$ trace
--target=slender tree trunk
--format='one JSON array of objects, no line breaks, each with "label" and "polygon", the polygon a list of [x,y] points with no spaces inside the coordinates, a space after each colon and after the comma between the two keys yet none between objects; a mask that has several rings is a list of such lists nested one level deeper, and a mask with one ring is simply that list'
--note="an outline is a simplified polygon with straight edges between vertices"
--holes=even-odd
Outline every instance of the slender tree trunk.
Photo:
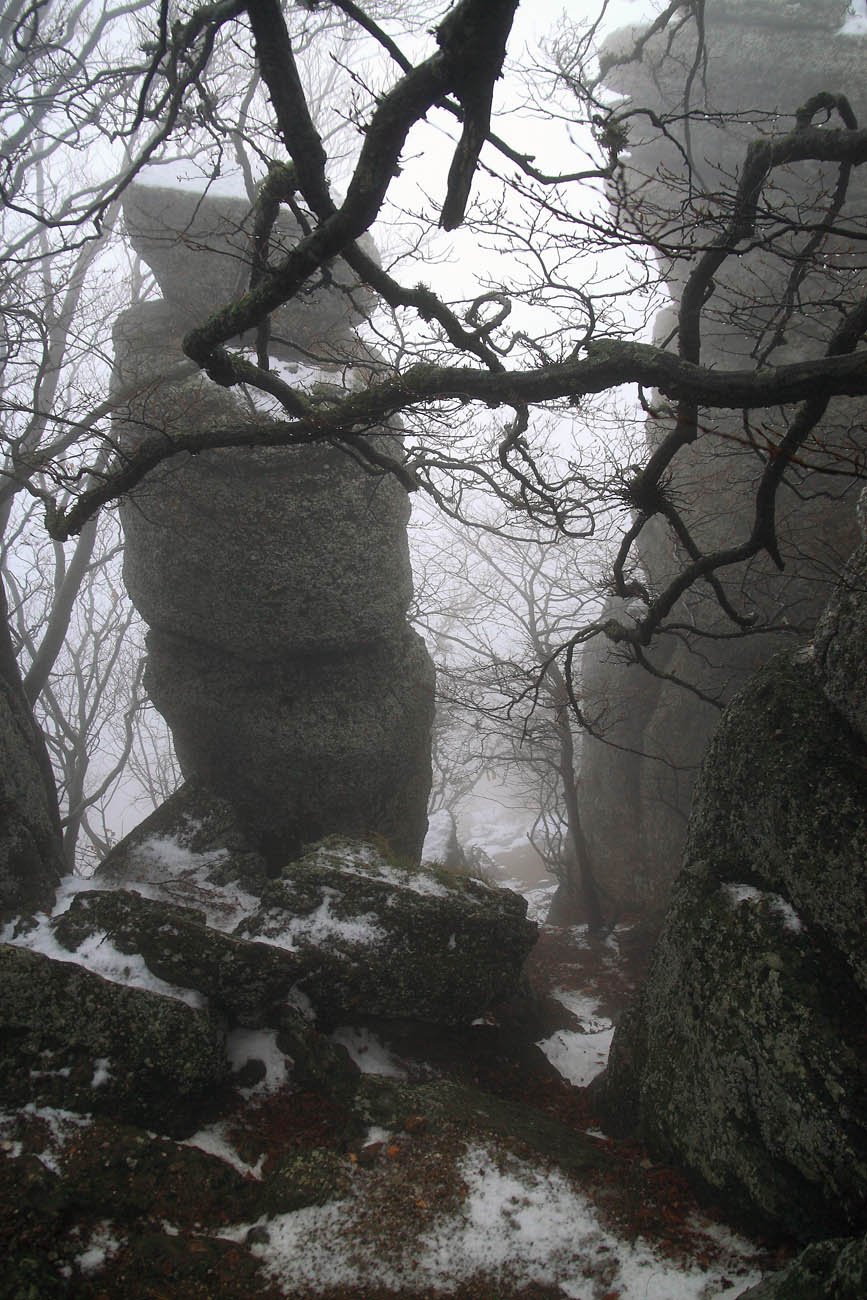
[{"label": "slender tree trunk", "polygon": [[569,843],[572,851],[574,878],[570,883],[570,890],[579,898],[590,933],[598,933],[603,927],[603,913],[588,848],[581,821],[578,799],[573,736],[569,718],[569,699],[565,679],[556,661],[552,661],[547,670],[552,683],[559,751],[559,773],[566,812]]},{"label": "slender tree trunk", "polygon": [[568,834],[573,856],[575,879],[572,883],[573,892],[578,893],[586,918],[589,932],[597,933],[603,928],[603,917],[599,894],[592,868],[589,851],[581,824],[574,764],[574,745],[567,717],[558,720],[558,732],[560,740],[560,776],[563,796],[567,817]]},{"label": "slender tree trunk", "polygon": [[97,521],[93,520],[84,526],[62,581],[57,586],[48,624],[33,660],[24,680],[24,689],[31,704],[36,702],[50,675],[68,633],[74,603],[93,553],[96,536]]},{"label": "slender tree trunk", "polygon": [[9,632],[4,586],[0,579],[0,915],[9,916],[52,906],[55,888],[64,871],[59,814],[52,770],[42,734],[34,719],[24,692]]}]

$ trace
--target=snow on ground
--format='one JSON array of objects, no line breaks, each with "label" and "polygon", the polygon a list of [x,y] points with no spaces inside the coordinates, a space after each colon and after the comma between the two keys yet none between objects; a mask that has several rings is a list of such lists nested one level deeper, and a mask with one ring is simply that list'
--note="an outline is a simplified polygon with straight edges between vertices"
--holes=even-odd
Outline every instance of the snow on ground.
[{"label": "snow on ground", "polygon": [[[227,1035],[226,1044],[227,1056],[234,1071],[240,1070],[251,1060],[261,1061],[266,1069],[262,1079],[250,1088],[240,1088],[239,1092],[249,1101],[256,1101],[285,1087],[291,1073],[292,1061],[277,1046],[275,1030],[236,1028]],[[263,1153],[253,1166],[243,1159],[229,1139],[229,1124],[225,1121],[217,1121],[205,1126],[179,1144],[195,1148],[224,1160],[245,1176],[261,1179],[265,1157]]]},{"label": "snow on ground", "polygon": [[850,7],[850,12],[843,25],[835,35],[841,36],[867,36],[867,5],[864,0],[852,0]]},{"label": "snow on ground", "polygon": [[237,1072],[251,1060],[258,1060],[265,1065],[265,1076],[251,1088],[239,1090],[246,1097],[274,1092],[285,1086],[291,1070],[292,1060],[277,1047],[277,1033],[273,1030],[236,1027],[226,1037],[226,1053],[233,1070]]},{"label": "snow on ground", "polygon": [[76,1258],[75,1262],[83,1274],[88,1275],[95,1273],[105,1267],[108,1260],[122,1248],[123,1241],[114,1236],[110,1229],[110,1221],[103,1221],[94,1231],[87,1246]]},{"label": "snow on ground", "polygon": [[336,1029],[330,1034],[331,1041],[344,1047],[352,1059],[362,1072],[406,1081],[408,1074],[405,1066],[368,1028],[345,1026]]},{"label": "snow on ground", "polygon": [[524,883],[515,881],[506,881],[506,886],[514,889],[522,894],[527,899],[528,907],[527,915],[528,919],[544,925],[558,884],[552,880],[533,887],[527,887]]},{"label": "snow on ground", "polygon": [[[82,1129],[90,1127],[93,1122],[90,1116],[77,1114],[60,1108],[43,1106],[31,1102],[24,1105],[15,1113],[0,1111],[0,1134],[12,1128],[22,1116],[40,1122],[47,1128],[50,1145],[36,1155],[45,1167],[55,1174],[60,1172],[57,1156],[72,1139],[80,1135]],[[13,1158],[20,1156],[22,1149],[22,1143],[1,1138],[0,1149]]]},{"label": "snow on ground", "polygon": [[[749,1242],[735,1237],[718,1262],[706,1268],[690,1267],[656,1254],[645,1241],[622,1241],[603,1226],[592,1204],[559,1172],[547,1170],[486,1144],[469,1144],[456,1172],[466,1191],[459,1210],[440,1214],[431,1205],[429,1227],[412,1239],[383,1216],[372,1225],[368,1217],[361,1228],[363,1174],[354,1197],[276,1217],[267,1222],[268,1243],[252,1247],[268,1273],[287,1295],[306,1289],[316,1292],[343,1286],[378,1286],[416,1296],[436,1288],[447,1294],[479,1273],[490,1283],[557,1285],[571,1300],[594,1300],[609,1293],[623,1300],[731,1300],[760,1279],[758,1272],[745,1273],[741,1260],[753,1251]],[[246,1224],[227,1235],[244,1238]],[[741,1272],[736,1284],[725,1274]]]},{"label": "snow on ground", "polygon": [[349,875],[362,876],[384,882],[397,888],[407,890],[421,895],[444,897],[449,894],[449,890],[428,871],[423,868],[408,870],[400,870],[380,861],[360,867],[357,861],[348,858],[339,864],[340,871]]},{"label": "snow on ground", "polygon": [[605,1068],[614,1031],[612,1020],[597,1015],[598,1003],[596,999],[576,991],[560,989],[551,991],[553,996],[582,1023],[578,1030],[559,1030],[548,1038],[537,1043],[550,1062],[567,1081],[577,1087],[585,1087]]},{"label": "snow on ground", "polygon": [[179,1145],[195,1148],[207,1154],[212,1155],[228,1163],[240,1173],[258,1180],[262,1179],[262,1171],[266,1157],[262,1153],[255,1165],[251,1165],[241,1157],[228,1137],[228,1125],[221,1120],[199,1130],[190,1137],[179,1142]]}]

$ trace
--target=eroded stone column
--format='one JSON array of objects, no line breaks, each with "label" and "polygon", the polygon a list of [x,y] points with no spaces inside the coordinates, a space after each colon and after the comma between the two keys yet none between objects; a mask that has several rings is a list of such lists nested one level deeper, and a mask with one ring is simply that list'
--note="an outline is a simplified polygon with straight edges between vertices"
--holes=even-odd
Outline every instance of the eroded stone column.
[{"label": "eroded stone column", "polygon": [[[149,475],[123,506],[126,584],[149,629],[146,687],[171,728],[184,776],[200,781],[236,806],[247,829],[274,860],[323,835],[379,833],[401,854],[417,857],[424,836],[430,779],[429,735],[433,706],[433,668],[423,643],[405,621],[413,586],[406,538],[409,498],[394,478],[367,474],[350,456],[321,444],[307,447],[221,450],[173,457]],[[170,374],[183,361],[179,341],[190,326],[238,290],[244,270],[246,204],[134,187],[124,210],[134,245],[156,274],[165,298],[131,307],[115,324],[116,392],[126,394],[116,422],[122,443],[130,447],[143,439],[267,419],[198,373]],[[360,352],[353,330],[361,304],[337,285],[352,285],[349,269],[339,264],[316,293],[273,314],[272,329],[279,357],[327,367],[322,378],[340,382],[332,366]],[[398,432],[378,435],[393,449]]]}]

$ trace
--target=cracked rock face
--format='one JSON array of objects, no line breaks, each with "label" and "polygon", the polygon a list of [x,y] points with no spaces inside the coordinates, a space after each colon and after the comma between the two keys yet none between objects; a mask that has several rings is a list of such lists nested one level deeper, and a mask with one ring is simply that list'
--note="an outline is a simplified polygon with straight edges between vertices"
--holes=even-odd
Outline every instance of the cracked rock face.
[{"label": "cracked rock face", "polygon": [[[330,834],[382,834],[396,853],[417,858],[424,838],[430,777],[429,738],[433,707],[433,668],[424,646],[405,621],[413,588],[406,535],[409,507],[406,491],[390,475],[368,474],[354,459],[332,446],[316,444],[282,448],[213,450],[192,456],[181,452],[149,474],[124,503],[125,579],[132,599],[149,626],[147,686],[170,726],[183,772],[232,804],[275,868],[303,844]],[[116,432],[124,446],[133,448],[150,439],[218,428],[249,429],[270,419],[185,364],[180,341],[187,330],[232,297],[249,242],[249,220],[243,203],[133,186],[124,207],[135,249],[153,268],[165,300],[138,304],[120,316],[115,327]],[[364,353],[352,330],[365,304],[348,268],[335,265],[311,293],[275,313],[271,323],[279,357],[292,353],[327,369],[338,352],[344,361]],[[383,430],[370,438],[391,455],[399,446],[400,432]],[[288,248],[298,232],[284,221],[277,236]]]}]

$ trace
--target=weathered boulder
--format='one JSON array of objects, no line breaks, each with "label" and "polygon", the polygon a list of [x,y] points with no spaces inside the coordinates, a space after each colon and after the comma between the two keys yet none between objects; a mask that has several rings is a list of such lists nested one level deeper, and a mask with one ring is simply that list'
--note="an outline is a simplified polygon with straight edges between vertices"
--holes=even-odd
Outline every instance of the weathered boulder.
[{"label": "weathered boulder", "polygon": [[[190,190],[134,184],[126,189],[122,207],[127,233],[133,248],[153,270],[163,296],[177,318],[180,334],[201,323],[212,313],[232,302],[249,289],[252,266],[254,213],[246,199],[211,196]],[[271,348],[279,356],[291,359],[342,360],[352,329],[370,307],[371,296],[345,262],[338,258],[287,304],[271,315]],[[300,240],[301,228],[284,205],[273,228],[269,252],[271,263],[276,263]],[[376,257],[372,240],[362,241],[369,255]]]},{"label": "weathered boulder", "polygon": [[[229,1222],[251,1223],[266,1215],[279,1215],[347,1194],[351,1166],[337,1151],[318,1147],[269,1153],[267,1177],[258,1177],[213,1153],[102,1117],[27,1106],[3,1116],[3,1142],[0,1151],[0,1210],[4,1231],[2,1294],[12,1300],[42,1300],[74,1296],[86,1300],[115,1294],[142,1300],[158,1295],[214,1300],[246,1300],[253,1295],[272,1300],[278,1294],[261,1273],[251,1253],[233,1239],[221,1238]],[[251,1163],[262,1165],[265,1156],[257,1146]]]},{"label": "weathered boulder", "polygon": [[328,1019],[348,1013],[407,1018],[449,1025],[468,1024],[512,991],[518,983],[525,958],[536,939],[536,925],[526,920],[526,900],[508,890],[494,888],[465,875],[391,866],[373,847],[327,841],[291,864],[264,888],[259,910],[239,924],[236,933],[297,950],[308,972],[298,984],[319,1013]]},{"label": "weathered boulder", "polygon": [[266,862],[239,824],[237,813],[231,804],[200,784],[188,781],[112,848],[95,870],[94,886],[135,889],[144,895],[200,910],[213,928],[230,931],[258,896],[268,875]]},{"label": "weathered boulder", "polygon": [[742,1293],[740,1300],[862,1300],[867,1292],[867,1237],[852,1240],[834,1239],[813,1243],[786,1267],[758,1285]]},{"label": "weathered boulder", "polygon": [[865,1001],[867,990],[867,747],[825,698],[810,652],[780,656],[760,671],[729,707],[709,749],[696,790],[685,859],[645,986],[617,1029],[600,1093],[611,1126],[640,1133],[653,1150],[682,1160],[735,1215],[803,1238],[855,1229],[867,1222],[867,1067]]},{"label": "weathered boulder", "polygon": [[56,886],[64,872],[60,825],[53,779],[43,740],[23,690],[8,630],[5,594],[0,581],[0,922],[20,913],[51,909]]},{"label": "weathered boulder", "polygon": [[[281,661],[291,656],[337,652],[378,641],[403,625],[413,589],[406,530],[410,509],[406,492],[392,477],[371,477],[347,456],[323,444],[284,448],[230,449],[179,455],[150,473],[124,506],[125,582],[138,611],[150,626],[246,663]],[[134,403],[122,405],[116,419],[128,444],[147,437],[150,427],[179,439],[190,429],[240,427],[258,422],[247,407],[198,373],[166,379],[171,341],[171,312],[164,302],[145,302],[128,309],[115,320],[115,387],[136,386]]]},{"label": "weathered boulder", "polygon": [[205,1103],[229,1077],[222,1024],[208,1012],[164,996],[110,982],[74,964],[56,961],[25,948],[1,945],[0,958],[3,997],[0,1001],[0,1034],[4,1046],[0,1062],[0,1100],[5,1106],[33,1102],[68,1109],[100,1113],[183,1137],[199,1128]]},{"label": "weathered boulder", "polygon": [[239,940],[205,924],[203,915],[195,910],[145,898],[135,892],[94,890],[76,894],[67,910],[54,920],[51,927],[58,942],[72,954],[93,934],[108,933],[115,947],[124,955],[140,954],[151,972],[166,983],[195,990],[207,998],[211,1007],[231,1023],[253,1028],[274,1024],[303,969],[290,953],[273,946]]},{"label": "weathered boulder", "polygon": [[427,823],[425,801],[431,778],[428,739],[434,684],[430,659],[421,638],[406,626],[396,640],[357,646],[352,654],[308,654],[255,663],[154,630],[149,634],[146,682],[152,698],[171,726],[181,769],[232,802],[275,868],[303,844],[330,834],[382,835],[395,853],[414,859],[419,855]]},{"label": "weathered boulder", "polygon": [[[602,636],[588,646],[583,657],[582,701],[589,716],[598,718],[601,739],[586,739],[579,794],[583,827],[594,869],[611,911],[638,909],[661,916],[681,860],[695,776],[720,714],[712,701],[725,705],[763,662],[811,633],[843,562],[857,540],[843,498],[853,501],[858,488],[841,477],[832,449],[864,447],[864,400],[834,399],[817,429],[817,442],[832,450],[828,459],[810,456],[810,472],[797,470],[776,494],[775,529],[785,567],[781,572],[766,554],[717,574],[735,610],[756,617],[755,629],[740,637],[707,585],[697,583],[671,611],[677,632],[657,637],[646,654],[654,673],[642,672]],[[729,191],[760,121],[770,132],[791,130],[798,107],[825,87],[847,95],[859,120],[864,117],[864,36],[838,36],[846,1],[811,2],[721,0],[705,7],[702,36],[707,57],[699,84],[692,80],[697,34],[691,22],[644,41],[641,60],[617,63],[639,34],[632,28],[609,38],[606,83],[640,108],[671,116],[661,132],[639,113],[629,119],[630,149],[616,195],[619,222],[658,228],[666,241],[680,220],[686,166],[694,166],[693,180],[722,196]],[[760,241],[719,266],[701,319],[702,364],[722,369],[800,362],[825,350],[837,310],[845,310],[835,266],[846,260],[846,247],[830,238],[823,248],[830,271],[812,270],[798,290],[811,309],[782,319],[792,262]],[[729,413],[701,412],[701,435],[673,461],[668,489],[695,543],[704,550],[734,546],[750,533],[759,463],[749,437],[733,429]],[[635,575],[655,594],[690,560],[661,516],[643,529],[634,558]],[[808,168],[776,173],[772,204],[796,220],[814,220],[826,198],[811,191]],[[680,255],[658,261],[674,304],[656,319],[655,339],[671,348],[684,282],[698,261]],[[672,431],[675,413],[660,400],[660,415],[645,426],[649,453]],[[848,192],[854,214],[863,199],[863,180],[854,176]],[[733,121],[716,115],[741,112],[746,104],[758,113]],[[628,622],[628,612],[618,600],[606,612]],[[688,127],[678,121],[684,103],[695,111]],[[753,439],[760,442],[764,417],[754,419]],[[687,628],[706,628],[708,637],[690,636]],[[677,684],[680,680],[699,690],[707,700]]]},{"label": "weathered boulder", "polygon": [[88,935],[108,931],[121,951],[140,953],[153,973],[172,983],[195,988],[208,995],[232,1023],[291,1030],[282,1017],[287,998],[327,1018],[350,1015],[406,1018],[445,1024],[468,1024],[514,990],[520,979],[525,958],[536,939],[536,926],[526,920],[526,900],[508,890],[485,885],[462,871],[401,865],[374,843],[331,837],[268,875],[264,858],[253,853],[229,805],[201,787],[185,787],[114,849],[94,877],[95,890],[78,894],[67,911],[52,923],[57,939],[78,947]]},{"label": "weathered boulder", "polygon": [[[367,473],[351,456],[325,443],[266,449],[231,448],[191,455],[182,451],[186,432],[267,424],[272,416],[216,386],[184,362],[181,346],[183,332],[233,295],[238,261],[248,255],[250,227],[244,203],[138,188],[127,199],[126,216],[137,250],[153,268],[167,300],[137,304],[119,317],[115,326],[115,429],[122,446],[132,449],[145,440],[172,438],[179,453],[149,474],[124,502],[125,580],[133,601],[149,626],[146,686],[171,728],[184,776],[205,783],[233,804],[273,864],[324,834],[383,834],[398,853],[417,858],[423,841],[430,779],[429,738],[433,709],[433,667],[424,647],[405,621],[412,590],[407,540],[408,496],[392,475]],[[352,331],[364,298],[335,264],[327,280],[273,315],[272,332],[278,354],[305,357],[304,384],[336,356],[367,374],[370,357]],[[383,429],[368,436],[383,452],[400,455],[400,429]],[[291,218],[278,230],[278,243],[298,238]]]}]

